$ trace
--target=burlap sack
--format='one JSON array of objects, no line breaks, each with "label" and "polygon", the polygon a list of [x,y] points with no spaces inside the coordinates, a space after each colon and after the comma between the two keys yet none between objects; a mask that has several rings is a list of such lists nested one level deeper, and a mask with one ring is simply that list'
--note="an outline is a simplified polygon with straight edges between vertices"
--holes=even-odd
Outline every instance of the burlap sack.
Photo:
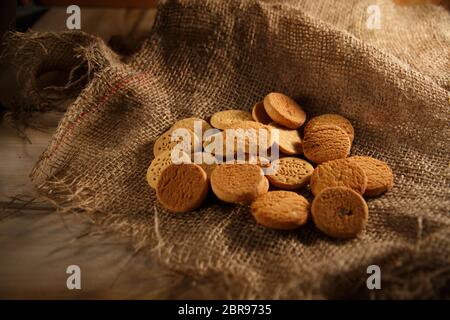
[{"label": "burlap sack", "polygon": [[[56,133],[31,175],[39,190],[62,208],[86,212],[96,222],[129,236],[137,248],[145,248],[172,270],[200,279],[208,276],[219,289],[223,298],[306,298],[381,297],[410,298],[449,297],[450,278],[449,159],[449,75],[450,19],[446,9],[434,5],[399,6],[390,1],[303,1],[299,2],[178,0],[165,2],[159,7],[156,24],[139,52],[130,57],[120,57],[95,37],[81,33],[67,32],[55,35],[30,33],[19,37],[26,42],[16,42],[15,62],[27,61],[34,66],[24,79],[30,79],[24,89],[40,95],[32,85],[36,74],[54,63],[73,67],[81,63],[88,71],[89,81],[60,123]],[[324,236],[311,225],[294,232],[276,232],[256,225],[247,207],[224,204],[212,198],[197,211],[185,214],[171,214],[160,206],[144,177],[151,159],[153,141],[177,120],[192,116],[207,118],[216,111],[232,108],[248,110],[269,91],[278,91],[294,97],[304,106],[309,117],[326,112],[338,113],[350,119],[357,131],[352,153],[373,156],[389,163],[395,174],[395,188],[386,195],[368,201],[370,216],[367,230],[360,238],[349,241],[334,241]],[[382,290],[371,291],[366,288],[367,267],[373,263],[381,267]],[[367,27],[369,5],[379,5],[381,29]],[[32,97],[31,103],[40,107],[42,97]]]}]

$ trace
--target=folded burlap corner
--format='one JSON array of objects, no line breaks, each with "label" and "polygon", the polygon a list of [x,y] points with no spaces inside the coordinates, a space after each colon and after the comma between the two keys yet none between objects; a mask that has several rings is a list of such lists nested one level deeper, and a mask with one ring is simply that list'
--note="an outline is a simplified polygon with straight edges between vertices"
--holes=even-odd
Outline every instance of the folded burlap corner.
[{"label": "folded burlap corner", "polygon": [[[30,61],[26,53],[33,52],[33,73],[23,89],[34,94],[24,97],[32,105],[45,105],[46,101],[33,86],[32,80],[38,70],[56,64],[89,66],[87,84],[67,111],[52,140],[30,176],[40,192],[65,210],[84,211],[96,222],[128,236],[136,247],[150,252],[171,270],[198,278],[209,278],[224,290],[223,297],[252,298],[338,298],[351,297],[418,298],[449,297],[450,276],[449,158],[449,75],[450,19],[444,8],[433,5],[402,7],[388,1],[288,1],[180,1],[164,1],[159,8],[155,26],[137,54],[125,59],[113,52],[98,38],[82,33],[39,34],[29,33],[21,35],[17,53],[13,58],[15,63]],[[368,228],[360,238],[349,241],[334,241],[322,235],[311,225],[294,232],[276,232],[256,225],[247,208],[228,205],[211,199],[199,210],[186,214],[171,214],[162,208],[145,180],[145,172],[152,158],[152,142],[177,120],[192,116],[207,118],[216,111],[232,108],[247,110],[269,91],[280,91],[297,99],[310,116],[328,112],[338,113],[351,120],[357,130],[352,153],[373,156],[388,162],[395,175],[395,187],[390,193],[368,201],[370,213]],[[379,264],[382,274],[382,290],[371,291],[366,288],[367,266]],[[366,25],[367,7],[376,4],[381,8],[381,29],[371,29]]]}]

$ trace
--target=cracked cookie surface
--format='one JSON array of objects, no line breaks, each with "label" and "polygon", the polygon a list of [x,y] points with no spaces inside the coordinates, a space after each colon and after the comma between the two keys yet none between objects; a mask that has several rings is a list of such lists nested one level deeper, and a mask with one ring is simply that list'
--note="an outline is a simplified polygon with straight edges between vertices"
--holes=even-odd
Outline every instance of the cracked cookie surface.
[{"label": "cracked cookie surface", "polygon": [[364,194],[367,184],[368,179],[363,169],[356,163],[347,159],[339,159],[325,162],[317,166],[312,174],[310,181],[311,192],[315,195],[318,195],[324,188],[341,186],[350,188],[361,194]]}]

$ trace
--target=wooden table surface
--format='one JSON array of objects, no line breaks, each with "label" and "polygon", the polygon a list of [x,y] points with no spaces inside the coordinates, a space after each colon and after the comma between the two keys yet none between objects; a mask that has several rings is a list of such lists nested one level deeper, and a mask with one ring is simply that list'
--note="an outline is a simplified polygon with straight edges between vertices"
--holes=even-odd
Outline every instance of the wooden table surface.
[{"label": "wooden table surface", "polygon": [[[38,299],[47,298],[58,299],[113,298],[118,299],[179,298],[201,298],[202,296],[192,283],[183,283],[183,279],[166,272],[146,255],[134,252],[128,240],[111,233],[107,233],[85,221],[82,216],[69,215],[65,216],[56,213],[50,205],[36,200],[36,194],[28,176],[35,163],[48,144],[62,114],[57,112],[32,114],[32,121],[46,128],[45,130],[28,128],[23,132],[19,133],[5,116],[0,122],[0,298],[27,299]],[[132,33],[149,31],[154,20],[156,9],[106,9],[82,8],[81,25],[83,31],[97,34],[107,41],[113,35],[128,35]],[[65,31],[66,8],[55,8],[48,11],[36,24],[33,29],[39,31]],[[67,277],[66,270],[69,265],[78,265],[81,269],[81,290],[68,290],[66,284]],[[8,85],[12,80],[13,74],[0,74],[0,91],[8,90]]]}]

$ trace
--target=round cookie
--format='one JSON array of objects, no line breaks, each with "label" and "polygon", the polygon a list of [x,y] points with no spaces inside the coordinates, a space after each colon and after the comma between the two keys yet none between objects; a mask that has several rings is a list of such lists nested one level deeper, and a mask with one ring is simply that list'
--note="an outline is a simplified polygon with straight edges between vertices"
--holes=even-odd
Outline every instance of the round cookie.
[{"label": "round cookie", "polygon": [[339,127],[345,131],[349,136],[352,143],[354,139],[354,129],[352,125],[349,120],[337,114],[322,114],[324,115],[317,116],[308,121],[304,129],[305,133],[314,129],[314,127],[322,125],[335,125]]},{"label": "round cookie", "polygon": [[252,114],[246,111],[238,110],[227,110],[221,111],[216,113],[212,115],[210,122],[212,126],[218,129],[224,130],[228,128],[232,125],[239,122],[244,121],[253,121]]},{"label": "round cookie", "polygon": [[199,207],[207,196],[209,185],[206,172],[199,166],[191,163],[192,164],[172,164],[163,170],[157,183],[156,191],[158,199],[164,207],[173,212],[187,212],[195,209]]},{"label": "round cookie", "polygon": [[291,190],[298,189],[307,185],[314,170],[313,166],[305,160],[293,157],[284,157],[271,162],[275,170],[275,174],[271,175],[266,175],[270,183],[275,186],[280,188],[285,189]]},{"label": "round cookie", "polygon": [[[200,141],[193,131],[189,129],[185,128],[178,128],[173,130],[171,128],[167,131],[156,140],[153,147],[153,152],[155,156],[165,151],[169,151],[173,149],[178,143],[183,143],[183,150],[186,151],[189,149],[192,153],[201,150],[201,145]],[[172,134],[177,130],[185,130],[184,132],[190,134],[190,139],[191,145],[185,145],[183,141],[183,136],[178,136],[176,140],[172,141]]]},{"label": "round cookie", "polygon": [[267,192],[269,188],[269,184],[266,177],[262,174],[262,170],[259,166],[251,164],[223,164],[225,165],[220,165],[211,173],[211,187],[216,196],[223,201],[231,203],[250,203],[259,196]]},{"label": "round cookie", "polygon": [[202,134],[204,134],[208,129],[212,129],[212,128],[209,124],[209,123],[202,119],[194,117],[190,117],[192,118],[188,118],[177,121],[176,123],[172,125],[171,130],[177,129],[180,128],[184,128],[189,129],[195,132],[195,123],[197,122],[201,124]]},{"label": "round cookie", "polygon": [[[151,187],[155,189],[157,184],[158,179],[164,169],[168,166],[173,163],[171,156],[171,151],[164,151],[154,158],[151,163],[147,170],[146,178],[148,183]],[[189,155],[184,152],[181,152],[180,156],[178,161],[185,163],[190,163],[190,159]]]},{"label": "round cookie", "polygon": [[278,143],[274,137],[274,142],[278,144],[279,148],[279,150],[285,154],[290,155],[302,154],[302,142],[299,130],[293,129],[289,129],[285,128],[278,124],[272,121],[269,125],[273,133],[273,129],[278,130]]},{"label": "round cookie", "polygon": [[302,108],[291,98],[285,95],[280,93],[272,92],[265,96],[263,101],[265,110],[271,119],[281,125],[286,127],[290,129],[297,129],[305,123],[306,119],[306,114]]},{"label": "round cookie", "polygon": [[363,195],[365,196],[372,197],[380,195],[388,191],[392,190],[393,186],[393,174],[391,168],[384,162],[380,160],[367,156],[353,156],[347,159],[352,162],[354,162],[360,166],[364,171],[367,176],[367,186]]},{"label": "round cookie", "polygon": [[339,159],[326,162],[321,164],[316,167],[311,177],[310,182],[311,191],[314,195],[318,195],[323,189],[330,187],[335,187],[340,186],[349,188],[354,190],[360,194],[364,194],[367,184],[368,179],[363,169],[357,163],[350,161],[347,159]]},{"label": "round cookie", "polygon": [[307,159],[315,163],[320,163],[341,158],[345,158],[349,155],[351,147],[351,142],[349,137],[345,131],[336,125],[323,125],[319,126],[315,126],[313,130],[305,132],[302,147],[303,145],[303,153]]},{"label": "round cookie", "polygon": [[272,229],[289,230],[297,228],[305,224],[308,219],[310,205],[304,197],[294,192],[288,191],[271,191],[257,198],[251,205],[251,212],[257,222],[262,225]]},{"label": "round cookie", "polygon": [[339,239],[346,239],[355,237],[364,230],[368,219],[368,208],[366,203],[362,196],[353,190],[345,187],[335,187],[325,189],[312,201],[311,212],[314,223],[319,230],[331,237]]},{"label": "round cookie", "polygon": [[273,121],[266,112],[262,101],[260,101],[255,104],[252,110],[252,117],[254,121],[265,124],[267,125]]}]

